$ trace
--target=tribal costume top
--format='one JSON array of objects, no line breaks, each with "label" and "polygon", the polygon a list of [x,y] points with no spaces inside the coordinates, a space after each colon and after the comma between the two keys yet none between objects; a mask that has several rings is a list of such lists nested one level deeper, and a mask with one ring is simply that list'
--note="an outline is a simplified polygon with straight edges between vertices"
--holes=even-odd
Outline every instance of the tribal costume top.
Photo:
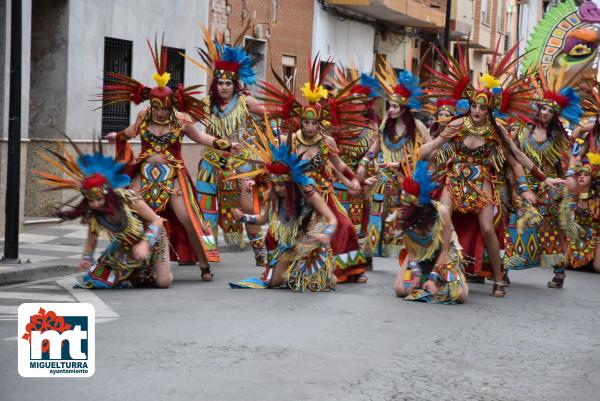
[{"label": "tribal costume top", "polygon": [[345,164],[354,171],[356,172],[359,162],[369,149],[375,135],[374,131],[369,128],[359,128],[360,134],[354,139],[354,143],[351,144],[347,143],[339,143],[338,146],[340,153],[340,157]]},{"label": "tribal costume top", "polygon": [[[495,203],[498,198],[497,190],[504,180],[502,173],[506,160],[502,145],[490,122],[480,127],[474,126],[470,117],[466,117],[461,130],[456,133],[448,143],[448,146],[440,150],[437,157],[437,162],[446,165],[446,173],[450,180],[450,194],[454,202],[455,209],[461,213],[478,212],[490,203]],[[484,144],[475,148],[470,148],[464,144],[464,139],[470,136],[476,136],[485,140]],[[484,181],[488,181],[492,185],[493,193],[493,199],[482,191]]]},{"label": "tribal costume top", "polygon": [[[557,135],[553,138],[549,137],[543,142],[537,142],[534,137],[534,130],[533,128],[527,132],[523,130],[519,132],[518,139],[520,147],[523,151],[545,175],[547,177],[554,178],[562,176],[563,169],[561,163],[563,157],[569,153],[569,143],[568,139],[561,135]],[[527,176],[530,185],[536,184],[540,181],[535,179],[530,175]]]},{"label": "tribal costume top", "polygon": [[[317,188],[321,194],[327,193],[332,190],[332,185],[335,180],[333,173],[328,165],[329,155],[332,150],[322,138],[318,143],[318,152],[309,160],[309,164],[305,172],[308,177],[313,179],[317,185]],[[297,152],[297,146],[301,141],[295,137],[292,143],[292,150]],[[298,131],[297,135],[302,131]]]}]

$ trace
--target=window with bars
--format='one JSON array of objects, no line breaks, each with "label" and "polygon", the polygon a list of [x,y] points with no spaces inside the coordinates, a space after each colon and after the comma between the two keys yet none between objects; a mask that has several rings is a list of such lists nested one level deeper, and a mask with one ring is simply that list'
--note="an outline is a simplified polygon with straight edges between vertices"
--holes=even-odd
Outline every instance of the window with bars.
[{"label": "window with bars", "polygon": [[[104,72],[114,72],[129,76],[131,75],[132,65],[132,41],[113,38],[105,37],[104,44]],[[101,130],[102,136],[110,132],[117,132],[129,126],[130,118],[130,105],[127,101],[103,107],[102,112],[102,126]],[[114,82],[114,79],[109,77],[105,73],[103,81],[103,85],[109,85]]]},{"label": "window with bars", "polygon": [[167,70],[171,75],[168,85],[174,93],[176,92],[179,84],[184,85],[185,63],[185,58],[180,54],[185,54],[185,49],[174,48],[165,46],[164,48],[167,49],[167,60],[168,58]]},{"label": "window with bars", "polygon": [[296,57],[294,56],[282,55],[282,65],[283,79],[286,86],[292,93],[295,89],[296,71]]},{"label": "window with bars", "polygon": [[[120,74],[131,76],[131,58],[133,45],[133,41],[104,37],[104,72],[116,72]],[[129,103],[124,102],[110,105],[102,108],[102,137],[110,132],[116,131],[117,132],[128,127],[131,110]],[[115,79],[108,77],[105,73],[103,83],[105,85],[109,85],[113,83]]]}]

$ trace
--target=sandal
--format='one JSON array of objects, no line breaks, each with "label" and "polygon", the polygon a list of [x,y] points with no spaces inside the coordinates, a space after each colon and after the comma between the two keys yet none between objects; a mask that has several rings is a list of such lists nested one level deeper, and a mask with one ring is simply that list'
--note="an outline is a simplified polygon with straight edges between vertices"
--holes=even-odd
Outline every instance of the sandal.
[{"label": "sandal", "polygon": [[360,276],[356,278],[355,283],[367,283],[368,279],[369,278],[365,275],[360,275]]},{"label": "sandal", "polygon": [[566,275],[563,271],[563,273],[555,273],[554,278],[553,276],[552,280],[547,283],[548,288],[563,288],[564,284],[564,281],[566,277]]},{"label": "sandal", "polygon": [[493,287],[492,296],[497,297],[504,297],[506,294],[503,283],[495,282],[494,281]]},{"label": "sandal", "polygon": [[210,270],[210,266],[206,266],[208,267],[200,267],[202,273],[201,277],[202,281],[212,281],[214,277],[214,275]]}]

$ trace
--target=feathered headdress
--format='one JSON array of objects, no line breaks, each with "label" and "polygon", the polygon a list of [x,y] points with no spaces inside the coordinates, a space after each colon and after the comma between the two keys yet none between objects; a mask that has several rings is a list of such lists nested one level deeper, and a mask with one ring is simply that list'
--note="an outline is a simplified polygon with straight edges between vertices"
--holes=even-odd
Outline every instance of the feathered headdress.
[{"label": "feathered headdress", "polygon": [[363,72],[361,73],[351,64],[347,70],[349,77],[347,77],[344,68],[338,66],[335,71],[334,80],[334,84],[338,90],[348,86],[351,81],[355,84],[351,86],[350,91],[353,95],[366,97],[368,101],[370,101],[383,96],[383,89],[376,78],[372,74],[368,74]]},{"label": "feathered headdress", "polygon": [[[251,144],[242,139],[242,142],[247,148],[251,155],[251,159],[240,159],[242,161],[251,163],[255,166],[254,170],[241,173],[230,176],[226,180],[242,178],[250,178],[258,176],[268,176],[271,181],[278,182],[293,182],[301,186],[313,184],[315,182],[304,174],[309,165],[309,161],[301,159],[301,156],[291,150],[291,144],[287,143],[281,143],[278,137],[275,137],[272,129],[272,125],[265,114],[264,118],[265,126],[264,132],[253,120],[255,133],[255,137]],[[288,135],[288,142],[292,136]],[[241,157],[233,156],[239,159]]]},{"label": "feathered headdress", "polygon": [[532,89],[526,83],[526,78],[517,76],[516,66],[522,57],[516,57],[517,45],[514,46],[501,57],[499,53],[500,40],[498,40],[488,71],[477,80],[477,87],[473,86],[470,79],[470,65],[468,55],[469,45],[468,41],[465,49],[457,43],[457,59],[445,49],[435,48],[446,68],[445,72],[437,71],[427,65],[426,67],[432,74],[432,79],[425,83],[428,98],[444,98],[467,99],[471,102],[477,102],[487,107],[497,115],[508,117],[511,116],[519,121],[528,122],[531,111],[531,104],[534,98]]},{"label": "feathered headdress", "polygon": [[303,119],[314,119],[328,124],[332,130],[341,133],[356,127],[369,127],[369,122],[363,115],[363,104],[356,104],[356,99],[350,91],[356,82],[348,82],[346,86],[339,89],[335,95],[331,97],[323,85],[323,80],[327,75],[330,64],[325,70],[321,71],[321,61],[318,55],[308,64],[309,70],[309,81],[301,87],[302,100],[297,98],[271,66],[271,68],[279,87],[263,81],[259,82],[260,92],[258,97],[264,104],[271,119],[281,119],[295,126],[299,126],[299,122]]},{"label": "feathered headdress", "polygon": [[433,190],[437,188],[439,184],[433,180],[429,162],[423,160],[419,160],[420,150],[420,142],[415,143],[415,153],[413,158],[413,162],[409,162],[407,157],[405,162],[401,162],[400,166],[405,175],[402,184],[402,188],[404,192],[403,198],[403,202],[412,204],[416,206],[423,206],[431,203],[431,194]]},{"label": "feathered headdress", "polygon": [[159,47],[155,37],[154,46],[148,40],[147,42],[156,71],[152,77],[158,86],[150,88],[131,77],[118,73],[106,71],[105,75],[113,82],[103,86],[103,93],[96,96],[103,102],[101,108],[117,103],[132,102],[136,105],[149,100],[151,104],[161,107],[175,107],[178,111],[187,113],[196,121],[203,122],[206,118],[206,113],[200,100],[193,96],[199,94],[200,85],[185,88],[180,83],[174,94],[168,85],[171,75],[167,71],[168,62],[167,51],[163,44]]},{"label": "feathered headdress", "polygon": [[41,171],[33,170],[34,174],[40,177],[42,183],[48,185],[50,190],[58,190],[69,189],[80,191],[86,198],[91,199],[97,198],[111,190],[127,187],[131,184],[131,178],[123,172],[125,164],[117,161],[112,157],[104,155],[101,141],[94,142],[94,151],[90,154],[83,153],[71,139],[65,135],[78,157],[73,156],[64,145],[60,144],[62,154],[46,148],[47,154],[41,154],[42,158],[51,166],[55,167],[63,176]]},{"label": "feathered headdress", "polygon": [[397,74],[388,62],[384,59],[383,63],[378,66],[378,70],[375,74],[380,84],[384,90],[389,101],[398,103],[401,105],[406,106],[412,111],[416,111],[420,109],[422,105],[421,101],[424,94],[423,89],[420,84],[419,78],[408,71],[404,70]]},{"label": "feathered headdress", "polygon": [[581,99],[574,88],[562,85],[564,81],[565,67],[561,68],[556,74],[551,66],[548,71],[548,79],[545,78],[545,74],[541,70],[540,65],[535,73],[531,75],[531,82],[536,91],[539,103],[547,105],[553,109],[555,113],[569,122],[573,126],[578,124],[584,112],[581,103]]},{"label": "feathered headdress", "polygon": [[254,85],[256,82],[256,74],[253,68],[260,59],[250,56],[246,50],[242,47],[241,42],[245,34],[250,27],[249,22],[234,42],[233,46],[224,44],[224,38],[222,34],[217,35],[216,40],[212,40],[210,33],[204,25],[200,26],[203,32],[204,49],[197,48],[197,51],[202,60],[201,62],[194,59],[186,55],[183,55],[195,65],[205,71],[214,79],[225,79],[238,80],[247,85]]}]

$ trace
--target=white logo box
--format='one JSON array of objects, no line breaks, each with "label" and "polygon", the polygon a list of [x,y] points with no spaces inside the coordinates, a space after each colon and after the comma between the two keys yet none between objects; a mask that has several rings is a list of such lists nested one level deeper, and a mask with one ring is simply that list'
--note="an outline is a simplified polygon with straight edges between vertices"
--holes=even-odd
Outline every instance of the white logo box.
[{"label": "white logo box", "polygon": [[[58,378],[79,377],[91,377],[95,370],[95,310],[93,305],[88,303],[24,303],[18,307],[18,372],[23,377],[54,377]],[[32,316],[38,315],[41,308],[47,315],[54,311],[57,317],[63,317],[65,322],[71,325],[70,329],[62,332],[50,329],[46,331],[32,330],[30,336],[31,342],[23,337],[27,332],[27,326],[30,322]],[[49,341],[49,348],[46,353],[42,353],[42,344],[44,340]],[[53,327],[57,326],[46,317],[46,321]],[[63,341],[68,342],[68,349],[61,345]],[[85,344],[87,340],[87,352],[85,352]],[[84,327],[87,319],[87,329]]]}]

